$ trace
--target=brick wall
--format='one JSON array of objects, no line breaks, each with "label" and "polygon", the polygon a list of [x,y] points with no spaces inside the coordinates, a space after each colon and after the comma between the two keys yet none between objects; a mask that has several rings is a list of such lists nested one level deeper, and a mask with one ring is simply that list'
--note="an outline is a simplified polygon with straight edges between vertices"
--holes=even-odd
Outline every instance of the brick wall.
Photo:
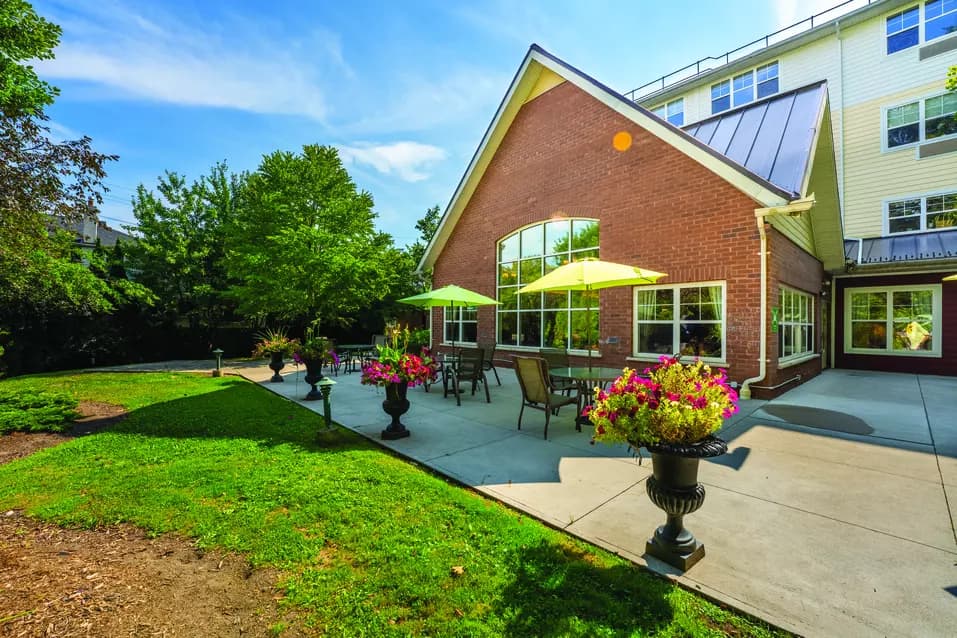
[{"label": "brick wall", "polygon": [[[753,213],[757,204],[715,174],[566,82],[522,107],[435,265],[434,286],[455,283],[493,297],[496,291],[496,241],[526,225],[558,217],[588,217],[600,220],[600,258],[637,265],[669,274],[661,284],[720,280],[727,281],[727,354],[730,378],[740,381],[757,373],[759,321],[759,239]],[[620,288],[601,291],[601,337],[619,336],[619,345],[602,347],[600,365],[623,366],[632,350],[633,289]],[[479,341],[495,340],[495,308],[479,308]],[[626,130],[634,139],[631,149],[620,153],[611,146],[614,134]],[[441,310],[433,313],[433,334],[442,335]]]}]

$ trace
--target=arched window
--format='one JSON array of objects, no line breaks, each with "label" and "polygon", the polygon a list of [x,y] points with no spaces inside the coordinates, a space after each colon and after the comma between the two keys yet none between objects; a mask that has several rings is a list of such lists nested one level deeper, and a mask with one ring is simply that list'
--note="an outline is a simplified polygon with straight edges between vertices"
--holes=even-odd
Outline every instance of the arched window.
[{"label": "arched window", "polygon": [[[498,275],[497,298],[501,303],[497,308],[497,341],[500,345],[537,348],[553,347],[583,350],[587,348],[586,338],[598,335],[599,315],[597,294],[578,291],[516,294],[517,290],[566,263],[586,258],[599,256],[599,222],[592,219],[561,219],[540,223],[521,229],[499,241],[497,247],[497,267]],[[587,327],[589,294],[591,295],[591,330]]]}]

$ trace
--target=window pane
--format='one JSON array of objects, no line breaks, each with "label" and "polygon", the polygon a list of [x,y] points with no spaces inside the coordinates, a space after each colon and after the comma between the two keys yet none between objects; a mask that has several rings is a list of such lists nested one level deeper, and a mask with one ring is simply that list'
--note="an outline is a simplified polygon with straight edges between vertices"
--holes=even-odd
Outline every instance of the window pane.
[{"label": "window pane", "polygon": [[716,114],[729,109],[730,107],[730,96],[726,96],[713,100],[712,101],[712,114]]},{"label": "window pane", "polygon": [[891,218],[906,216],[917,215],[919,216],[921,212],[921,199],[913,199],[888,203],[888,213]]},{"label": "window pane", "polygon": [[652,354],[666,354],[670,355],[676,352],[673,342],[673,330],[671,322],[666,324],[641,324],[637,326],[637,339],[636,350],[639,353]]},{"label": "window pane", "polygon": [[578,251],[570,254],[571,261],[580,261],[586,259],[597,259],[599,255],[598,254],[598,249],[591,249],[593,250]]},{"label": "window pane", "polygon": [[929,291],[902,291],[893,293],[893,317],[895,321],[900,320],[910,321],[915,320],[923,321],[931,319],[932,307],[932,293]]},{"label": "window pane", "polygon": [[927,119],[925,123],[925,138],[930,139],[950,135],[957,133],[957,117],[952,113],[950,113],[938,118]]},{"label": "window pane", "polygon": [[683,106],[683,98],[680,98],[667,104],[667,120],[672,124],[676,126],[682,126],[684,121]]},{"label": "window pane", "polygon": [[890,128],[918,122],[919,118],[919,104],[917,102],[887,109],[887,126]]},{"label": "window pane", "polygon": [[517,313],[513,312],[500,312],[498,317],[499,321],[498,331],[498,335],[497,339],[499,344],[508,345],[517,345]]},{"label": "window pane", "polygon": [[506,288],[499,288],[498,299],[502,304],[498,307],[502,310],[513,310],[517,309],[517,287],[510,287]]},{"label": "window pane", "polygon": [[754,99],[753,82],[753,75],[750,71],[746,73],[738,76],[733,79],[733,102],[735,106],[745,104],[750,102]]},{"label": "window pane", "polygon": [[545,224],[545,238],[546,254],[553,254],[565,252],[569,249],[569,228],[570,222],[566,220],[552,221]]},{"label": "window pane", "polygon": [[477,338],[477,322],[462,322],[462,332],[459,340],[466,342],[476,342]]},{"label": "window pane", "polygon": [[533,293],[521,293],[517,295],[519,300],[519,310],[540,310],[542,307],[542,299],[543,293],[539,292],[535,292]]},{"label": "window pane", "polygon": [[513,285],[518,283],[517,278],[517,262],[508,262],[500,265],[499,268],[499,285]]},{"label": "window pane", "polygon": [[891,148],[902,145],[914,143],[919,141],[919,124],[915,123],[888,130],[888,135],[887,146]]},{"label": "window pane", "polygon": [[540,327],[542,315],[538,312],[519,312],[520,320],[520,330],[519,345],[531,347],[541,347],[541,327]]},{"label": "window pane", "polygon": [[887,53],[890,54],[918,44],[919,36],[918,28],[919,14],[918,6],[915,6],[906,10],[888,17],[886,22],[887,44]]},{"label": "window pane", "polygon": [[914,27],[900,32],[894,35],[888,36],[887,41],[887,53],[889,54],[912,47],[918,44],[919,34],[917,27]]},{"label": "window pane", "polygon": [[757,88],[757,97],[762,98],[777,93],[779,89],[779,82],[777,77],[776,77],[767,81],[758,83]]},{"label": "window pane", "polygon": [[597,308],[599,304],[599,295],[598,291],[571,291],[571,308]]},{"label": "window pane", "polygon": [[726,110],[730,108],[730,80],[725,81],[711,86],[712,114]]},{"label": "window pane", "polygon": [[894,331],[893,350],[898,351],[929,351],[933,349],[932,331],[932,321],[928,319],[928,321],[894,322],[893,327]]},{"label": "window pane", "polygon": [[637,300],[636,319],[640,321],[648,320],[671,321],[673,318],[673,291],[669,289],[661,289],[659,290],[640,290],[637,294]]},{"label": "window pane", "polygon": [[888,229],[890,233],[897,233],[919,231],[920,229],[920,217],[912,217],[910,218],[890,219],[888,225]]},{"label": "window pane", "polygon": [[852,320],[886,319],[886,310],[887,297],[885,293],[879,292],[855,292],[851,294]]},{"label": "window pane", "polygon": [[757,81],[762,82],[778,76],[778,62],[773,62],[771,63],[757,68],[756,73]]},{"label": "window pane", "polygon": [[852,348],[878,349],[886,349],[886,324],[883,321],[879,322],[852,322]]},{"label": "window pane", "polygon": [[526,285],[538,279],[542,276],[542,258],[534,258],[520,261],[520,284]]},{"label": "window pane", "polygon": [[597,222],[589,220],[573,220],[572,227],[573,233],[572,246],[572,250],[595,248],[599,246],[599,227]]},{"label": "window pane", "polygon": [[[593,348],[599,338],[599,312],[597,308],[593,308],[590,313],[583,310],[571,311],[571,348],[576,349],[587,349],[587,345],[590,340]],[[590,316],[590,329],[588,320]]]},{"label": "window pane", "polygon": [[925,41],[929,41],[949,34],[957,31],[957,3],[953,0],[933,0],[925,4]]},{"label": "window pane", "polygon": [[680,326],[680,336],[681,342],[680,353],[684,356],[713,357],[721,357],[721,324],[687,323],[682,322]]},{"label": "window pane", "polygon": [[[447,319],[445,323],[444,340],[445,342],[449,342],[457,339],[458,335],[457,327],[458,323],[453,320]],[[447,317],[451,317],[451,315],[447,315]]]},{"label": "window pane", "polygon": [[664,120],[667,116],[666,111],[666,107],[667,106],[663,105],[659,107],[652,110],[655,115]]},{"label": "window pane", "polygon": [[544,334],[543,347],[567,348],[568,320],[568,314],[566,310],[561,312],[547,312],[543,313],[543,324]]},{"label": "window pane", "polygon": [[568,308],[568,292],[544,292],[544,307],[547,309],[563,309]]},{"label": "window pane", "polygon": [[499,243],[499,254],[498,261],[503,262],[517,260],[519,257],[519,236],[517,233]]},{"label": "window pane", "polygon": [[544,253],[544,241],[543,228],[540,224],[535,226],[521,231],[521,258],[526,258],[540,256]]}]

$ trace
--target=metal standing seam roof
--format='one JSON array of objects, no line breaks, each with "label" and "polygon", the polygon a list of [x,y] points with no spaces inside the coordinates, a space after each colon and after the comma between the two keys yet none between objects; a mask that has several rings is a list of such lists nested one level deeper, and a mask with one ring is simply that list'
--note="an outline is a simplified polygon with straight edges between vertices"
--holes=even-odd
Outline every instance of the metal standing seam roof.
[{"label": "metal standing seam roof", "polygon": [[[845,257],[862,265],[869,264],[957,258],[957,229],[952,230],[866,239],[860,240],[845,240]],[[860,248],[860,260],[858,260]]]},{"label": "metal standing seam roof", "polygon": [[797,196],[801,196],[806,172],[810,162],[826,96],[826,82],[820,82],[731,110],[682,128],[688,133],[714,150],[782,189]]}]

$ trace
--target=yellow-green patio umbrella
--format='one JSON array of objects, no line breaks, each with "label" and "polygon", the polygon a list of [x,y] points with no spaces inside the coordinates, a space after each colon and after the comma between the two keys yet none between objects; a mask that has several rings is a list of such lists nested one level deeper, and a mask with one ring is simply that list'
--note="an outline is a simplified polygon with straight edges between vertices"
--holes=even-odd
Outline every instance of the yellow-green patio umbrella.
[{"label": "yellow-green patio umbrella", "polygon": [[955,274],[943,278],[943,281],[957,281],[957,274]]},{"label": "yellow-green patio umbrella", "polygon": [[[558,291],[590,291],[613,287],[652,284],[667,274],[638,267],[599,260],[592,258],[587,258],[560,266],[551,272],[518,290],[518,294],[535,292]],[[587,323],[589,332],[588,339],[588,363],[591,370],[591,325],[590,321],[591,305],[590,299],[586,308],[588,314]]]},{"label": "yellow-green patio umbrella", "polygon": [[[448,285],[441,288],[398,300],[397,301],[422,308],[444,307],[448,308],[465,307],[474,307],[486,305],[496,305],[501,302],[476,292],[454,285]],[[452,342],[452,349],[454,354],[454,336]]]}]

